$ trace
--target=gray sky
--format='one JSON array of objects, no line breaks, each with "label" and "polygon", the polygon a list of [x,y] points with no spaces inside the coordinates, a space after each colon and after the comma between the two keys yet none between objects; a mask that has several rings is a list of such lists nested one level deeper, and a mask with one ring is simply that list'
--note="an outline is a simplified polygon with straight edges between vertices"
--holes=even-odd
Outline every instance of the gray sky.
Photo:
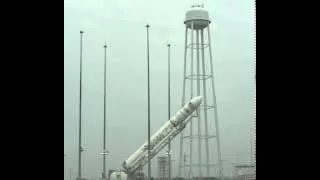
[{"label": "gray sky", "polygon": [[[64,151],[67,155],[65,159],[65,167],[77,170],[78,122],[79,84],[79,31],[84,29],[83,84],[83,145],[86,150],[83,154],[83,176],[97,177],[101,175],[102,158],[99,154],[102,150],[103,116],[103,69],[104,41],[108,43],[107,54],[107,119],[108,123],[107,146],[112,155],[108,157],[107,168],[120,168],[121,163],[145,141],[147,136],[147,124],[146,43],[146,23],[150,23],[150,50],[151,94],[151,131],[155,132],[167,119],[167,42],[172,44],[171,52],[172,114],[177,111],[181,101],[182,90],[184,40],[185,27],[183,23],[185,12],[193,4],[200,1],[191,0],[173,1],[137,0],[133,1],[125,0],[65,0],[64,37],[64,107]],[[244,163],[250,161],[250,129],[254,119],[254,98],[255,93],[254,80],[255,45],[254,40],[254,0],[203,0],[205,7],[209,12],[212,19],[211,27],[213,62],[221,137],[222,157],[232,163],[236,162],[239,154],[239,161]],[[178,141],[175,141],[173,147],[173,175],[176,175],[178,162]],[[152,163],[152,175],[157,176],[156,161]],[[230,165],[225,164],[225,175],[231,175]]]}]

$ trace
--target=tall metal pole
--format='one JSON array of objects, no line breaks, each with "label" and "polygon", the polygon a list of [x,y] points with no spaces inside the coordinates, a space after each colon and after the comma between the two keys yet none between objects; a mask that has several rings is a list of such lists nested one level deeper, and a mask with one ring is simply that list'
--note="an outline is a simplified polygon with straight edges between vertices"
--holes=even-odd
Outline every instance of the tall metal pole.
[{"label": "tall metal pole", "polygon": [[65,175],[64,179],[67,180],[67,170],[65,166],[65,160],[66,154],[64,154],[64,175]]},{"label": "tall metal pole", "polygon": [[151,157],[150,148],[150,87],[149,66],[149,26],[150,28],[149,24],[146,25],[147,31],[147,74],[148,80],[147,78],[148,94],[147,92],[148,98],[148,179],[150,180],[151,178],[151,162],[150,155]]},{"label": "tall metal pole", "polygon": [[70,167],[69,172],[69,180],[72,180],[72,169]]},{"label": "tall metal pole", "polygon": [[253,144],[252,146],[253,140],[253,136],[252,138],[253,134],[252,127],[250,129],[250,162],[252,166],[253,164]]},{"label": "tall metal pole", "polygon": [[82,47],[83,31],[80,31],[80,82],[79,99],[79,149],[78,156],[78,179],[80,180],[81,178],[81,154],[83,150],[82,147],[81,142],[82,138],[81,134],[82,126],[81,128],[82,114]]},{"label": "tall metal pole", "polygon": [[104,48],[104,121],[103,125],[104,123],[103,134],[103,171],[102,178],[105,179],[106,179],[106,50],[107,46],[105,43]]},{"label": "tall metal pole", "polygon": [[[254,179],[256,179],[256,106],[255,109],[255,114],[254,129],[254,133],[255,131],[254,138],[254,150],[253,154],[254,152],[254,158],[253,156],[254,160]],[[256,85],[256,71],[255,73],[255,87]],[[255,96],[255,107],[256,105],[256,94]]]},{"label": "tall metal pole", "polygon": [[[254,146],[253,149],[254,147],[253,151],[254,167],[254,179],[256,179],[256,94],[255,97],[255,118],[253,127],[254,129],[253,128],[254,132],[253,141],[254,145],[253,143]],[[256,61],[255,63],[255,92],[256,90]]]},{"label": "tall metal pole", "polygon": [[[171,114],[171,110],[170,91],[171,93],[170,88],[170,44],[166,45],[168,46],[168,118],[170,121]],[[171,139],[169,136],[168,151],[168,175],[169,180],[171,180]]]}]

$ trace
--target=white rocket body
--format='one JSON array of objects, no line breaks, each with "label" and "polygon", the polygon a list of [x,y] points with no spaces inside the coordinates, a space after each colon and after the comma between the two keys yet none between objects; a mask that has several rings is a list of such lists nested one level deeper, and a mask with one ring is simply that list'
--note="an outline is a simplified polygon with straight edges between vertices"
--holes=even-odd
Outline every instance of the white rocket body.
[{"label": "white rocket body", "polygon": [[[159,152],[168,144],[169,137],[173,138],[182,131],[191,118],[193,113],[198,109],[202,101],[203,97],[199,96],[192,99],[187,103],[168,121],[155,133],[150,137],[150,143],[151,159]],[[149,142],[147,140],[142,146],[125,161],[124,160],[123,166],[126,170],[130,172],[134,172],[138,169],[140,169],[147,163],[148,159],[148,151],[147,147]]]}]

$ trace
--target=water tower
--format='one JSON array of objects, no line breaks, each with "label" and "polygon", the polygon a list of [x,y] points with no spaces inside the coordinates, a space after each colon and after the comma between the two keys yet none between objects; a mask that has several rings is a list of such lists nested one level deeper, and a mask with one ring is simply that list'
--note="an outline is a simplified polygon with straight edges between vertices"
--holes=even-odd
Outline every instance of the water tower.
[{"label": "water tower", "polygon": [[[209,13],[202,6],[196,5],[191,7],[191,9],[186,12],[186,17],[184,22],[185,26],[185,41],[184,64],[183,86],[182,105],[190,98],[197,96],[203,96],[204,98],[203,105],[193,117],[187,128],[181,133],[180,140],[180,151],[178,176],[191,179],[197,177],[210,177],[217,176],[220,180],[223,176],[223,172],[220,147],[219,131],[217,107],[214,80],[211,42],[210,31],[210,24]],[[215,170],[214,168],[218,168],[218,174],[214,174]]]}]

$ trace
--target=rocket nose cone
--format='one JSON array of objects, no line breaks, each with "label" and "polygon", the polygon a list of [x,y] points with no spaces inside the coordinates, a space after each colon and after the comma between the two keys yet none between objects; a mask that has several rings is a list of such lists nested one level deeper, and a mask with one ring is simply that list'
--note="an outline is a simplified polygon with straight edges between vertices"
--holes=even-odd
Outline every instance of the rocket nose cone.
[{"label": "rocket nose cone", "polygon": [[202,102],[203,98],[202,96],[198,96],[194,98],[191,100],[191,102],[192,104],[198,107],[199,107]]}]

